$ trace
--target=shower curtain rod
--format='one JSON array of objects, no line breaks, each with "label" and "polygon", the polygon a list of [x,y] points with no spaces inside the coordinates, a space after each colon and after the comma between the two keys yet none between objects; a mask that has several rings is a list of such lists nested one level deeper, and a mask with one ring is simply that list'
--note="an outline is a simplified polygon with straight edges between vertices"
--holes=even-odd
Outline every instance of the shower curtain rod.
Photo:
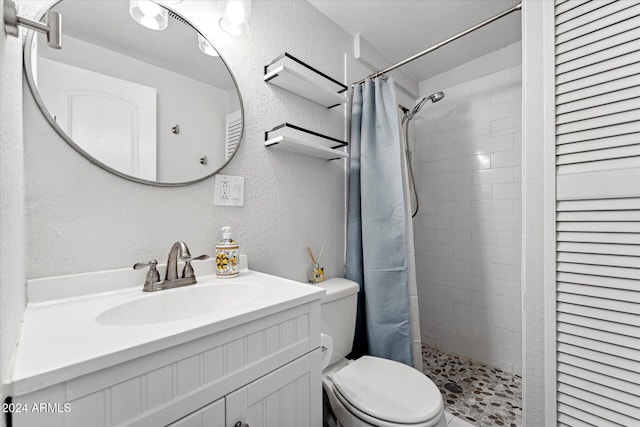
[{"label": "shower curtain rod", "polygon": [[374,78],[396,69],[421,57],[455,40],[468,34],[518,10],[522,9],[522,3],[518,3],[518,4],[509,9],[502,12],[466,30],[424,50],[408,58],[382,70],[380,70],[359,81],[352,83],[351,88],[358,84],[361,84],[369,78]]}]

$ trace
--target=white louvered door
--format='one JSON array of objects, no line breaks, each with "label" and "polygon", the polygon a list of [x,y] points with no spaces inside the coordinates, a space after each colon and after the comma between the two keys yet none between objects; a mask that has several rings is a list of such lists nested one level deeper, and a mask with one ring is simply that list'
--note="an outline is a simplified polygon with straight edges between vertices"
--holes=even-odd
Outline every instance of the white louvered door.
[{"label": "white louvered door", "polygon": [[566,0],[556,2],[555,14],[556,72],[556,283],[557,418],[560,426],[640,426],[640,0]]}]

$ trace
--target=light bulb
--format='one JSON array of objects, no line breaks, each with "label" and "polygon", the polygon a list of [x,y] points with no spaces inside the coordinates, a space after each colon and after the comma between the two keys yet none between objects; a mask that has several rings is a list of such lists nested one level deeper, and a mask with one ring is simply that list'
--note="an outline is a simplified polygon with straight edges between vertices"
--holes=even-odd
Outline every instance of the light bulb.
[{"label": "light bulb", "polygon": [[225,11],[224,15],[219,22],[220,27],[227,33],[233,36],[240,36],[250,29],[247,22],[251,11],[251,0],[228,0],[223,10]]},{"label": "light bulb", "polygon": [[234,0],[230,0],[227,4],[226,12],[226,16],[230,24],[237,26],[241,24],[245,21],[246,15],[245,11],[244,6],[241,1]]},{"label": "light bulb", "polygon": [[158,4],[150,0],[129,0],[129,7],[130,15],[139,23],[147,28],[154,30],[164,30],[168,24],[168,14],[167,10]]},{"label": "light bulb", "polygon": [[148,17],[155,17],[161,14],[164,9],[156,3],[152,1],[148,0],[138,0],[138,6],[143,14]]}]

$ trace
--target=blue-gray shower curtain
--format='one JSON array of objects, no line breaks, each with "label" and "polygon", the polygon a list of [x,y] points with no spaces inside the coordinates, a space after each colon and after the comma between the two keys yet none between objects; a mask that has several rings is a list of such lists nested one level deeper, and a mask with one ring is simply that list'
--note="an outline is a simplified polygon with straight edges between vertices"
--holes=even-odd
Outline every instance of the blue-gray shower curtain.
[{"label": "blue-gray shower curtain", "polygon": [[401,146],[394,83],[392,78],[368,79],[354,88],[352,104],[350,173],[345,276],[360,284],[356,333],[352,355],[368,354],[393,360],[412,365],[411,336],[408,287],[406,224],[401,161]]}]

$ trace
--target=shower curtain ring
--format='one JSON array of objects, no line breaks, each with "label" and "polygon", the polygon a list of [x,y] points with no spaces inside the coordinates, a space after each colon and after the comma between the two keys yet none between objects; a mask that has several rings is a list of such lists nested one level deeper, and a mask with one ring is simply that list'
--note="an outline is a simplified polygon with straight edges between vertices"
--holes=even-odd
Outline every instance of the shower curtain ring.
[{"label": "shower curtain ring", "polygon": [[385,82],[387,82],[388,78],[389,77],[385,74],[387,73],[379,72],[377,72],[370,75],[369,78],[373,80],[374,79],[379,77],[380,78]]}]

